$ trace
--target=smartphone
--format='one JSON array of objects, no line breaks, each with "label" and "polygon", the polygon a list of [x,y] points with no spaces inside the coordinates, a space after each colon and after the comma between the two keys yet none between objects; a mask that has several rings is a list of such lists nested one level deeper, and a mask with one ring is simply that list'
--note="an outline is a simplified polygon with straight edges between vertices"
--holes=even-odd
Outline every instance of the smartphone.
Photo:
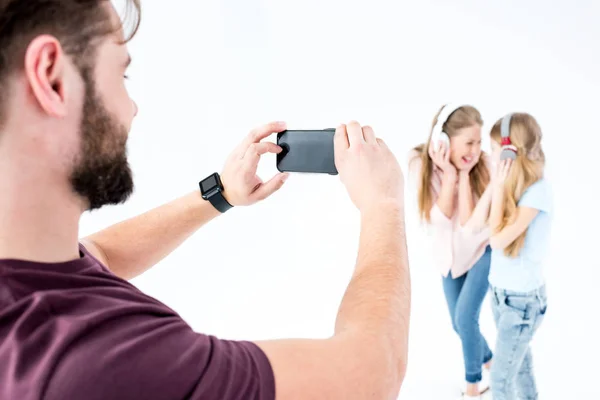
[{"label": "smartphone", "polygon": [[320,173],[335,175],[339,174],[335,165],[334,152],[334,139],[335,129],[331,128],[322,130],[288,130],[278,133],[277,138],[277,144],[284,150],[276,156],[277,169],[281,172]]}]

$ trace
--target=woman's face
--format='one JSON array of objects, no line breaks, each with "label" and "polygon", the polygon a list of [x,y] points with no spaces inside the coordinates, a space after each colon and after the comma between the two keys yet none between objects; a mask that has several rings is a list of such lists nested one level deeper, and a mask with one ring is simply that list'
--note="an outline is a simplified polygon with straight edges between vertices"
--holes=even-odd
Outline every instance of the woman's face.
[{"label": "woman's face", "polygon": [[450,160],[457,169],[460,170],[468,168],[469,166],[478,161],[481,153],[481,126],[477,125],[474,125],[469,127],[463,128],[457,131],[455,135],[450,139],[451,153]]}]

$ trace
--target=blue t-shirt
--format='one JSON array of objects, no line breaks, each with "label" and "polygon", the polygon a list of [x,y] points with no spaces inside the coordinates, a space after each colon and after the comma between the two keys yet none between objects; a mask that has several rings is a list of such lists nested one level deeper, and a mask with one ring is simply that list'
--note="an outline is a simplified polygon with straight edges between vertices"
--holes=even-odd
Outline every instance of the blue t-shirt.
[{"label": "blue t-shirt", "polygon": [[505,256],[503,249],[494,249],[492,253],[491,267],[489,277],[490,284],[495,287],[518,292],[529,292],[537,289],[544,285],[543,267],[549,246],[550,232],[552,216],[552,195],[550,185],[545,179],[541,179],[529,187],[518,202],[518,206],[532,208],[539,210],[538,214],[529,225],[526,235],[524,245],[516,259]]}]

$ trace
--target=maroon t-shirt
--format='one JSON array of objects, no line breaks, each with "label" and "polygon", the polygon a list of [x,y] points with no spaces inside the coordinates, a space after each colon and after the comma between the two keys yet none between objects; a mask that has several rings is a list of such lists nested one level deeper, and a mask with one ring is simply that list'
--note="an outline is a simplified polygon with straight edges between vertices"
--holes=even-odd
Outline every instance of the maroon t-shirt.
[{"label": "maroon t-shirt", "polygon": [[270,400],[276,398],[273,371],[265,354],[253,343],[222,340],[194,332],[178,314],[156,300],[142,293],[131,284],[117,277],[80,246],[81,258],[70,262],[51,264],[36,263],[17,260],[0,260],[0,400],[54,399],[119,400],[241,399]]}]

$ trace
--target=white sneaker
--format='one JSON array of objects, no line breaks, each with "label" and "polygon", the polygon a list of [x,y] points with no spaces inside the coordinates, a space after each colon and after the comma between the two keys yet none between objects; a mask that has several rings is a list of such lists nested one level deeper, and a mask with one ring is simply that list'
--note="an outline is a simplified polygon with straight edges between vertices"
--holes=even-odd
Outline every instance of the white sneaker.
[{"label": "white sneaker", "polygon": [[479,384],[480,392],[482,394],[487,392],[490,388],[490,371],[486,368],[484,367],[482,371],[482,379]]},{"label": "white sneaker", "polygon": [[480,400],[483,398],[479,395],[480,396],[471,396],[464,394],[457,400]]},{"label": "white sneaker", "polygon": [[[484,367],[482,371],[482,379],[479,383],[479,386],[480,394],[483,394],[490,390],[490,371],[486,368]],[[466,387],[467,383],[463,383],[463,387],[461,392],[464,396],[466,392]]]}]

